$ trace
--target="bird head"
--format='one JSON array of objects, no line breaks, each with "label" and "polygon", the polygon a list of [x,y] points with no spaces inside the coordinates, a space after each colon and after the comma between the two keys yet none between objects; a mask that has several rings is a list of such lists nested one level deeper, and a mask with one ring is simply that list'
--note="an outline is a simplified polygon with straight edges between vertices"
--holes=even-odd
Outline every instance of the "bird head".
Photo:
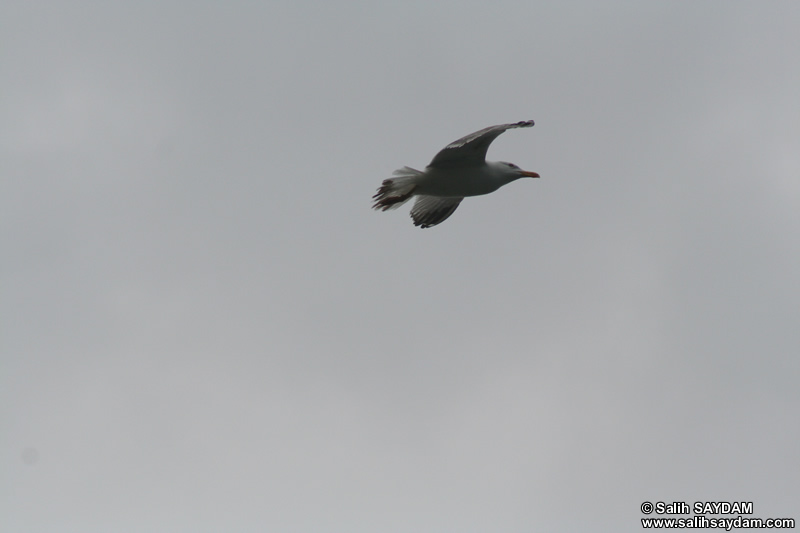
[{"label": "bird head", "polygon": [[505,167],[504,170],[506,172],[515,179],[518,179],[523,177],[538,178],[541,176],[537,173],[523,170],[518,166],[512,163],[504,162],[499,162],[502,167]]}]

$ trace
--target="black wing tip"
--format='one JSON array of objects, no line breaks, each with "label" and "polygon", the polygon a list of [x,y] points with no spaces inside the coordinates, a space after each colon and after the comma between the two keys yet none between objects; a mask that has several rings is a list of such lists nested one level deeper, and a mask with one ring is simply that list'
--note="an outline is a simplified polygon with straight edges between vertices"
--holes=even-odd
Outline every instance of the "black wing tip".
[{"label": "black wing tip", "polygon": [[422,221],[414,220],[412,216],[412,218],[414,226],[418,227],[422,229],[430,228],[435,226],[442,222],[443,222],[443,220],[437,221]]},{"label": "black wing tip", "polygon": [[458,207],[463,197],[456,200],[455,203],[444,204],[446,205],[437,207],[430,211],[419,212],[415,211],[417,204],[410,214],[414,224],[415,225],[423,229],[433,227],[443,222],[451,216]]},{"label": "black wing tip", "polygon": [[397,207],[401,205],[411,198],[414,194],[415,186],[406,192],[401,194],[394,194],[394,179],[387,179],[382,182],[381,186],[371,198],[375,201],[372,207],[374,209],[384,211]]},{"label": "black wing tip", "polygon": [[525,121],[521,121],[515,124],[514,125],[514,126],[519,127],[531,127],[535,125],[535,124],[534,120],[529,120]]}]

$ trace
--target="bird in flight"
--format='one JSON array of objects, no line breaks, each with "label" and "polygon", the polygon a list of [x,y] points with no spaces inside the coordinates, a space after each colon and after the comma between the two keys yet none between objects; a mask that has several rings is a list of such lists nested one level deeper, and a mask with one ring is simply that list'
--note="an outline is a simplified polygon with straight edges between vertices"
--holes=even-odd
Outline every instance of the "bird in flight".
[{"label": "bird in flight", "polygon": [[410,213],[415,225],[424,228],[435,226],[450,217],[465,197],[488,194],[511,182],[523,177],[540,178],[538,173],[521,170],[516,164],[504,162],[490,162],[485,160],[486,153],[493,140],[508,129],[533,127],[534,120],[491,126],[463,137],[449,144],[436,155],[423,172],[406,166],[393,172],[393,178],[385,179],[374,196],[374,209],[384,211],[398,207],[413,197],[417,199]]}]

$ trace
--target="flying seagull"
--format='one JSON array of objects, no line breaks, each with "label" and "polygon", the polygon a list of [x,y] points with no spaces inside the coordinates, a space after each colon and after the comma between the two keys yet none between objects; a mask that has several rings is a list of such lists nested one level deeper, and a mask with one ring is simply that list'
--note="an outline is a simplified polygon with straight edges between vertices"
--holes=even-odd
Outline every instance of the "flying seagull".
[{"label": "flying seagull", "polygon": [[374,209],[383,211],[396,208],[416,195],[416,201],[410,213],[415,225],[424,228],[432,227],[446,220],[456,209],[464,197],[488,194],[511,182],[523,177],[539,178],[539,174],[522,170],[515,164],[504,162],[490,162],[485,160],[486,153],[493,140],[508,129],[534,126],[534,120],[491,126],[461,138],[448,145],[438,153],[423,172],[409,167],[404,167],[393,172],[393,178],[385,179],[374,197]]}]

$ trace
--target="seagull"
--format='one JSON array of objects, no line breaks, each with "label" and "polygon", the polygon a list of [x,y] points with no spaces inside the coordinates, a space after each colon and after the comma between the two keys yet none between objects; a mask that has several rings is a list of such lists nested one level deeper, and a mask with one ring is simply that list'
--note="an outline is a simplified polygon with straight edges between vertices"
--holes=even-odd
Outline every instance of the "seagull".
[{"label": "seagull", "polygon": [[397,208],[415,196],[416,200],[410,214],[416,227],[428,228],[439,224],[451,216],[465,197],[488,194],[511,182],[523,177],[539,178],[539,173],[526,171],[514,164],[506,162],[490,162],[485,160],[486,153],[493,140],[508,129],[532,127],[535,121],[529,120],[515,123],[490,126],[463,137],[449,144],[436,155],[423,172],[406,166],[393,172],[393,177],[384,180],[374,197],[373,209],[384,211]]}]

